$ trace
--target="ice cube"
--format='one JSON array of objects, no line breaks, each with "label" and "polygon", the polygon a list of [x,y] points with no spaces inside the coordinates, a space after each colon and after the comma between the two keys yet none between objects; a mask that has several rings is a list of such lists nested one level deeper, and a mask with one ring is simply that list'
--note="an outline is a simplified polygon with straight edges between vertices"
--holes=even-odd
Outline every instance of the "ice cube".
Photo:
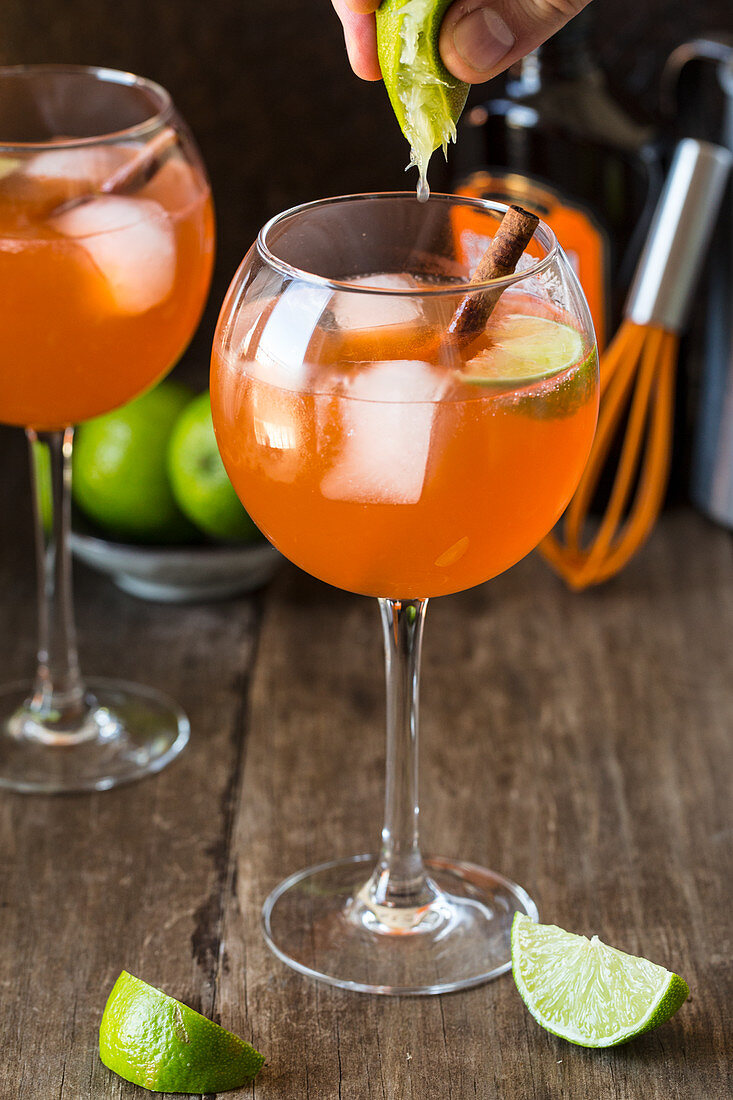
[{"label": "ice cube", "polygon": [[394,360],[371,365],[355,374],[348,383],[348,396],[338,399],[343,434],[341,447],[334,464],[322,480],[321,489],[325,498],[366,503],[414,504],[421,498],[425,478],[437,403],[450,385],[446,373],[420,360]]},{"label": "ice cube", "polygon": [[[387,295],[374,295],[364,292],[339,291],[334,293],[330,303],[330,310],[337,326],[341,329],[361,330],[415,323],[422,315],[422,306],[419,299]],[[350,282],[384,289],[403,290],[407,294],[413,293],[418,284],[413,277],[405,273],[381,273],[353,278]]]},{"label": "ice cube", "polygon": [[130,156],[129,147],[110,145],[108,146],[49,149],[28,159],[24,167],[24,176],[51,181],[60,186],[65,185],[70,195],[87,194],[96,191]]},{"label": "ice cube", "polygon": [[136,199],[111,195],[95,197],[58,214],[49,220],[52,227],[65,236],[74,239],[86,252],[104,277],[119,311],[129,315],[143,313],[165,299],[172,290],[176,269],[176,242],[169,216],[160,204],[150,199]]},{"label": "ice cube", "polygon": [[87,197],[98,191],[102,183],[110,177],[127,155],[124,151],[115,147],[55,149],[51,146],[47,151],[23,158],[8,158],[6,173],[0,165],[0,185],[3,201],[17,206],[20,217],[35,222],[71,201]]}]

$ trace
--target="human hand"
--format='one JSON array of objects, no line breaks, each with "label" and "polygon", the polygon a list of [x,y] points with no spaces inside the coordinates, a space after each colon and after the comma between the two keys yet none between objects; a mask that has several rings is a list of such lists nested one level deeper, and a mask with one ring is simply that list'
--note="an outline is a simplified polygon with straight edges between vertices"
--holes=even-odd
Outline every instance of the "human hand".
[{"label": "human hand", "polygon": [[[588,4],[591,0],[455,0],[446,13],[441,26],[439,45],[442,60],[453,76],[468,83],[480,83],[496,76],[544,42]],[[374,13],[382,0],[331,0],[343,26],[347,50],[352,68],[357,75],[366,80],[380,80],[381,76],[377,55]]]}]

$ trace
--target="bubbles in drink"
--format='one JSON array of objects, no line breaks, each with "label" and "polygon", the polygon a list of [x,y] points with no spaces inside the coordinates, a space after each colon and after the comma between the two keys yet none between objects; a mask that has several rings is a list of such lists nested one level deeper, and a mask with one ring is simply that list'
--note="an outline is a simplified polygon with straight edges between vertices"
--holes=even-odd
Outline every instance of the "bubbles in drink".
[{"label": "bubbles in drink", "polygon": [[127,315],[144,313],[166,298],[173,288],[176,269],[176,245],[174,231],[164,207],[152,200],[117,196],[97,196],[49,218],[49,224],[60,234],[75,241],[78,247],[84,250],[104,278],[117,310]]}]

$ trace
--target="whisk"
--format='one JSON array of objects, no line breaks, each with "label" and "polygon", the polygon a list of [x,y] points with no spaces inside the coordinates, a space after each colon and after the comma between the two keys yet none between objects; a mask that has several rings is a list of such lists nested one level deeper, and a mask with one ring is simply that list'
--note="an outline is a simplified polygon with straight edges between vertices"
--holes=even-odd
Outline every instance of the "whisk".
[{"label": "whisk", "polygon": [[[732,159],[727,149],[705,142],[685,138],[679,143],[640,258],[624,312],[625,319],[600,360],[600,407],[598,427],[587,466],[562,521],[562,535],[549,534],[540,545],[540,551],[557,573],[576,591],[603,582],[621,570],[647,539],[659,514],[665,493],[671,459],[675,379],[678,344],[703,259],[721,203]],[[589,541],[585,540],[588,512],[622,419],[627,412],[626,429],[606,511]]]}]

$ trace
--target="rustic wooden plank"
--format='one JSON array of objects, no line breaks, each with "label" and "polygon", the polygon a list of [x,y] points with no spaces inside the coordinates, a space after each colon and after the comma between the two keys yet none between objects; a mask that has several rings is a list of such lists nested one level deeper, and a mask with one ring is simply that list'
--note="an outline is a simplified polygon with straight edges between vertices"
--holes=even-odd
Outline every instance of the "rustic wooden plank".
[{"label": "rustic wooden plank", "polygon": [[425,849],[482,862],[517,878],[537,899],[542,918],[648,956],[688,977],[693,998],[667,1026],[626,1047],[606,1052],[583,1051],[543,1033],[526,1013],[508,977],[473,991],[436,998],[389,999],[346,993],[299,977],[269,955],[260,933],[258,909],[280,877],[314,862],[375,846],[382,794],[382,693],[378,618],[372,602],[330,590],[292,571],[285,575],[268,608],[253,689],[245,774],[232,851],[235,893],[225,901],[223,965],[217,992],[218,1015],[259,1045],[270,1061],[253,1093],[256,1097],[371,1098],[413,1097],[630,1100],[701,1096],[714,1100],[729,1096],[729,1062],[723,1038],[731,1023],[730,943],[726,923],[730,905],[729,724],[733,700],[733,567],[730,537],[688,512],[666,517],[643,554],[615,582],[582,596],[570,595],[535,556],[486,586],[430,605],[424,655],[422,786]]},{"label": "rustic wooden plank", "polygon": [[[382,694],[378,616],[372,602],[338,593],[289,570],[270,597],[249,717],[244,713],[257,621],[256,602],[169,609],[135,602],[84,571],[77,585],[82,656],[87,669],[155,682],[187,705],[196,733],[187,753],[159,777],[105,794],[64,798],[0,797],[0,981],[2,989],[0,1095],[77,1100],[148,1095],[108,1075],[96,1057],[96,1027],[108,988],[122,965],[171,991],[254,1041],[270,1059],[256,1087],[239,1095],[344,1100],[593,1097],[599,1100],[728,1095],[724,1034],[730,1027],[729,931],[730,832],[729,805],[733,576],[730,538],[688,513],[665,518],[647,550],[618,580],[596,592],[571,597],[535,558],[483,588],[432,604],[426,630],[423,723],[423,787],[426,848],[483,862],[517,877],[536,897],[544,917],[672,965],[689,979],[694,997],[668,1026],[617,1052],[589,1053],[544,1035],[528,1017],[507,978],[473,991],[439,998],[393,1000],[346,993],[302,979],[269,956],[259,930],[259,908],[266,893],[284,874],[319,859],[365,849],[379,832],[382,790]],[[0,665],[9,679],[26,671],[32,656],[34,598],[27,517],[17,512],[26,470],[19,439],[2,434],[1,514],[13,517],[0,536]]]},{"label": "rustic wooden plank", "polygon": [[[257,598],[187,607],[147,604],[120,593],[106,580],[78,568],[77,605],[82,667],[89,672],[148,682],[178,699],[190,714],[192,739],[182,756],[156,777],[100,794],[58,797],[23,796],[0,792],[0,988],[3,997],[0,1018],[0,1097],[28,1100],[91,1100],[150,1096],[146,1091],[127,1085],[104,1068],[97,1056],[97,1029],[106,997],[120,969],[128,969],[210,1015],[214,1008],[214,989],[218,967],[224,890],[234,806],[238,804],[244,731],[242,710],[259,614]],[[23,440],[4,431],[2,435],[0,514],[13,517],[0,536],[0,665],[3,680],[25,676],[32,670],[35,596],[30,554],[30,518],[22,489],[26,476]]]}]

